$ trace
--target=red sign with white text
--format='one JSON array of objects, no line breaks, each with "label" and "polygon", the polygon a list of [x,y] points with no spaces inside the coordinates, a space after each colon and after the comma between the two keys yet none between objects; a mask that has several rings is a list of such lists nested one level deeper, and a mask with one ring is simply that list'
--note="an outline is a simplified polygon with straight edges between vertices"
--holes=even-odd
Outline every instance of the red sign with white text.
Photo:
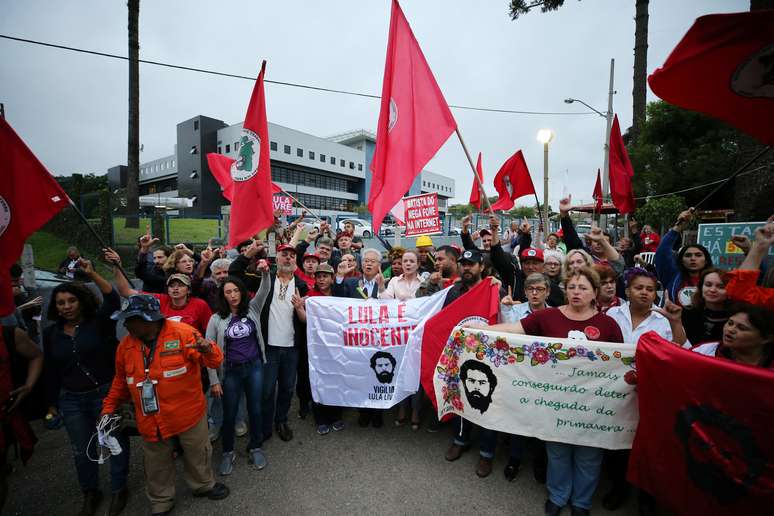
[{"label": "red sign with white text", "polygon": [[273,211],[281,210],[283,215],[288,215],[292,214],[293,204],[292,200],[289,196],[275,195],[273,198]]},{"label": "red sign with white text", "polygon": [[442,233],[442,225],[439,217],[438,204],[438,197],[437,193],[431,193],[407,197],[403,199],[404,203],[406,231],[405,236],[413,236],[435,234]]}]

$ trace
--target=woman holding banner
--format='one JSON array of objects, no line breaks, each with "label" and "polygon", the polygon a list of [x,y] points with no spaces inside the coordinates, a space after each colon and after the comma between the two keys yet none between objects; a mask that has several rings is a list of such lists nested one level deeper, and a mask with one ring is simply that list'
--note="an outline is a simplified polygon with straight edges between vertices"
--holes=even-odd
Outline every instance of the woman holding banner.
[{"label": "woman holding banner", "polygon": [[[615,320],[597,311],[595,304],[600,284],[599,275],[590,267],[581,267],[568,271],[564,283],[568,304],[557,308],[548,308],[533,313],[519,322],[494,325],[489,330],[537,336],[609,342],[623,342],[623,336]],[[546,442],[548,458],[547,485],[549,496],[545,503],[545,514],[552,516],[558,515],[563,507],[570,502],[573,515],[589,515],[593,495],[599,481],[603,452],[600,448],[555,442]]]}]

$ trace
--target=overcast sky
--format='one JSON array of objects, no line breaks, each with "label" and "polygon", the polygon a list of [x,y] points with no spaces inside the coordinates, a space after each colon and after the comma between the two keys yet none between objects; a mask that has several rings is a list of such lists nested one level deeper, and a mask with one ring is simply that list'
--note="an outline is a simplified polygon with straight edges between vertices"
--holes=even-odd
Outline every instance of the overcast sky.
[{"label": "overcast sky", "polygon": [[[631,124],[635,0],[569,0],[557,13],[532,12],[512,22],[508,15],[508,1],[403,0],[401,5],[449,104],[532,111],[587,112],[583,105],[562,103],[567,96],[582,99],[601,111],[606,111],[609,60],[615,58],[615,109],[624,130]],[[266,78],[380,95],[390,10],[390,0],[263,1],[141,1],[140,20],[140,58],[251,76],[257,75],[261,58],[268,61]],[[9,122],[52,173],[69,175],[74,172],[104,174],[110,166],[126,163],[128,62],[57,50],[0,39],[0,96]],[[542,200],[543,152],[535,137],[539,128],[551,128],[557,133],[550,147],[550,204],[555,207],[563,189],[582,199],[590,199],[596,172],[602,165],[605,122],[599,115],[571,116],[499,114],[454,109],[453,113],[473,157],[482,151],[487,194],[495,195],[491,181],[502,162],[518,149],[522,149]],[[202,114],[233,123],[242,121],[253,84],[249,81],[140,65],[141,162],[172,154],[177,122]],[[4,0],[0,8],[0,33],[122,55],[127,53],[127,18],[125,1],[72,1]],[[267,108],[269,121],[322,137],[359,128],[375,131],[379,100],[267,84]],[[697,17],[708,13],[748,11],[749,0],[650,0],[648,73],[658,67]],[[456,200],[466,203],[473,177],[458,140],[452,136],[426,168],[456,179]],[[517,205],[534,205],[533,199],[523,198]]]}]

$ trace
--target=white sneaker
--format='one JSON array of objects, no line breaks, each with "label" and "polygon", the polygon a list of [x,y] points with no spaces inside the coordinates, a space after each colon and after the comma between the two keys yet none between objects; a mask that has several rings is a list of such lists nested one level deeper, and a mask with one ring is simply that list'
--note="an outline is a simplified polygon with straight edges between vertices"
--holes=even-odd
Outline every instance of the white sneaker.
[{"label": "white sneaker", "polygon": [[241,421],[241,422],[237,422],[235,425],[235,434],[238,438],[239,437],[245,436],[248,432],[248,427],[246,423],[247,422]]}]

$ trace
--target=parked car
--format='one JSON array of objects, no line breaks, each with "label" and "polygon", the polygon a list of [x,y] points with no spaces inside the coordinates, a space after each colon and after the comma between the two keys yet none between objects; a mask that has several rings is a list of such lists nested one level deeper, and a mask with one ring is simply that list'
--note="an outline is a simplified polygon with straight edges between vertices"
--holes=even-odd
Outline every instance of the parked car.
[{"label": "parked car", "polygon": [[450,227],[448,234],[448,235],[453,236],[457,236],[461,235],[461,228],[457,227]]},{"label": "parked car", "polygon": [[320,230],[320,221],[313,217],[305,217],[298,223],[309,229],[313,228],[318,230]]},{"label": "parked car", "polygon": [[338,230],[343,231],[346,222],[351,222],[354,227],[354,235],[363,238],[369,238],[373,235],[373,231],[370,222],[362,219],[352,218],[343,219],[338,222]]}]

